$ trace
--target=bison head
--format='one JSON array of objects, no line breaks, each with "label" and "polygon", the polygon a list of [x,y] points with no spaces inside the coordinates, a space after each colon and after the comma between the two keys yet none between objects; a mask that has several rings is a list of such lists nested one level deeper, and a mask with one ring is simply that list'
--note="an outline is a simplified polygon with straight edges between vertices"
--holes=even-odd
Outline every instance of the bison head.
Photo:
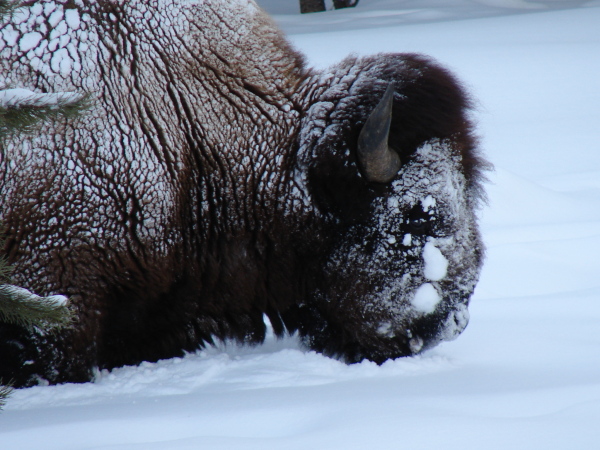
[{"label": "bison head", "polygon": [[486,163],[478,157],[467,114],[469,102],[457,82],[445,71],[429,60],[417,55],[382,55],[363,59],[349,58],[322,77],[328,84],[310,107],[302,125],[300,142],[301,168],[306,174],[306,187],[324,224],[323,256],[314,295],[300,307],[303,318],[299,331],[310,348],[353,362],[368,359],[380,363],[389,358],[415,354],[458,335],[466,326],[469,318],[467,307],[480,271],[483,249],[476,223],[475,211],[481,196],[480,182]]}]

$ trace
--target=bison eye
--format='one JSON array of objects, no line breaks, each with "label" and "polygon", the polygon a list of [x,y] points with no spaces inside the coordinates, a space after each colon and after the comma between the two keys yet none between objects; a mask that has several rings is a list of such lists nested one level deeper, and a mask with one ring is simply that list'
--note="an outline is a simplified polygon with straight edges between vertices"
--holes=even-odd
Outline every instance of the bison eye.
[{"label": "bison eye", "polygon": [[408,233],[419,235],[422,234],[426,234],[431,232],[432,224],[432,217],[421,208],[421,206],[414,206],[409,212],[407,216],[405,221]]}]

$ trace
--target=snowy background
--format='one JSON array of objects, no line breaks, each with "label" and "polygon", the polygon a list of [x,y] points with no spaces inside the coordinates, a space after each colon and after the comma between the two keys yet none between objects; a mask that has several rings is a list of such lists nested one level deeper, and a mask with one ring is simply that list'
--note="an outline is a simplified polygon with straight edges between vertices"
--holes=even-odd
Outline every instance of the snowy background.
[{"label": "snowy background", "polygon": [[481,212],[483,233],[488,248],[486,264],[470,309],[472,321],[462,336],[420,356],[387,362],[380,367],[368,362],[350,366],[298,348],[293,338],[274,341],[253,349],[227,345],[177,359],[101,373],[95,383],[32,388],[16,392],[0,416],[0,448],[5,449],[411,449],[544,449],[597,449],[600,443],[600,1],[530,0],[361,0],[357,8],[300,16],[296,0],[262,0],[299,49],[306,53],[313,66],[325,67],[351,53],[366,54],[384,51],[415,51],[430,54],[455,71],[478,100],[477,119],[484,149],[497,170],[490,175],[489,206]]}]

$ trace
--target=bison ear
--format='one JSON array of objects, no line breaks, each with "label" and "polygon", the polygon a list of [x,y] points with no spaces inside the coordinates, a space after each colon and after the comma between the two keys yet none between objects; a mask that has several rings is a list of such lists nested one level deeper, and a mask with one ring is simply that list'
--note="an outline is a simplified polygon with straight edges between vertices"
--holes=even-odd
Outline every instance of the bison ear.
[{"label": "bison ear", "polygon": [[358,147],[357,152],[358,160],[362,173],[369,182],[386,183],[391,182],[398,172],[401,166],[401,161],[399,155],[388,146],[388,140],[391,123],[394,89],[391,83],[387,88],[381,100],[371,113],[361,131],[358,140]]}]

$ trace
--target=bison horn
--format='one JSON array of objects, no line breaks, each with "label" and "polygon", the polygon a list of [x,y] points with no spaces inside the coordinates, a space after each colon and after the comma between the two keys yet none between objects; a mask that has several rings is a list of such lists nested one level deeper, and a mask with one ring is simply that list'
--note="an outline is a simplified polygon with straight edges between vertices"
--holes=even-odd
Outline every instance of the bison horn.
[{"label": "bison horn", "polygon": [[388,146],[388,139],[391,122],[394,89],[391,83],[386,90],[381,100],[371,113],[363,127],[358,139],[358,159],[363,174],[368,181],[380,183],[387,183],[391,182],[398,172],[401,166],[401,161],[399,155]]}]

